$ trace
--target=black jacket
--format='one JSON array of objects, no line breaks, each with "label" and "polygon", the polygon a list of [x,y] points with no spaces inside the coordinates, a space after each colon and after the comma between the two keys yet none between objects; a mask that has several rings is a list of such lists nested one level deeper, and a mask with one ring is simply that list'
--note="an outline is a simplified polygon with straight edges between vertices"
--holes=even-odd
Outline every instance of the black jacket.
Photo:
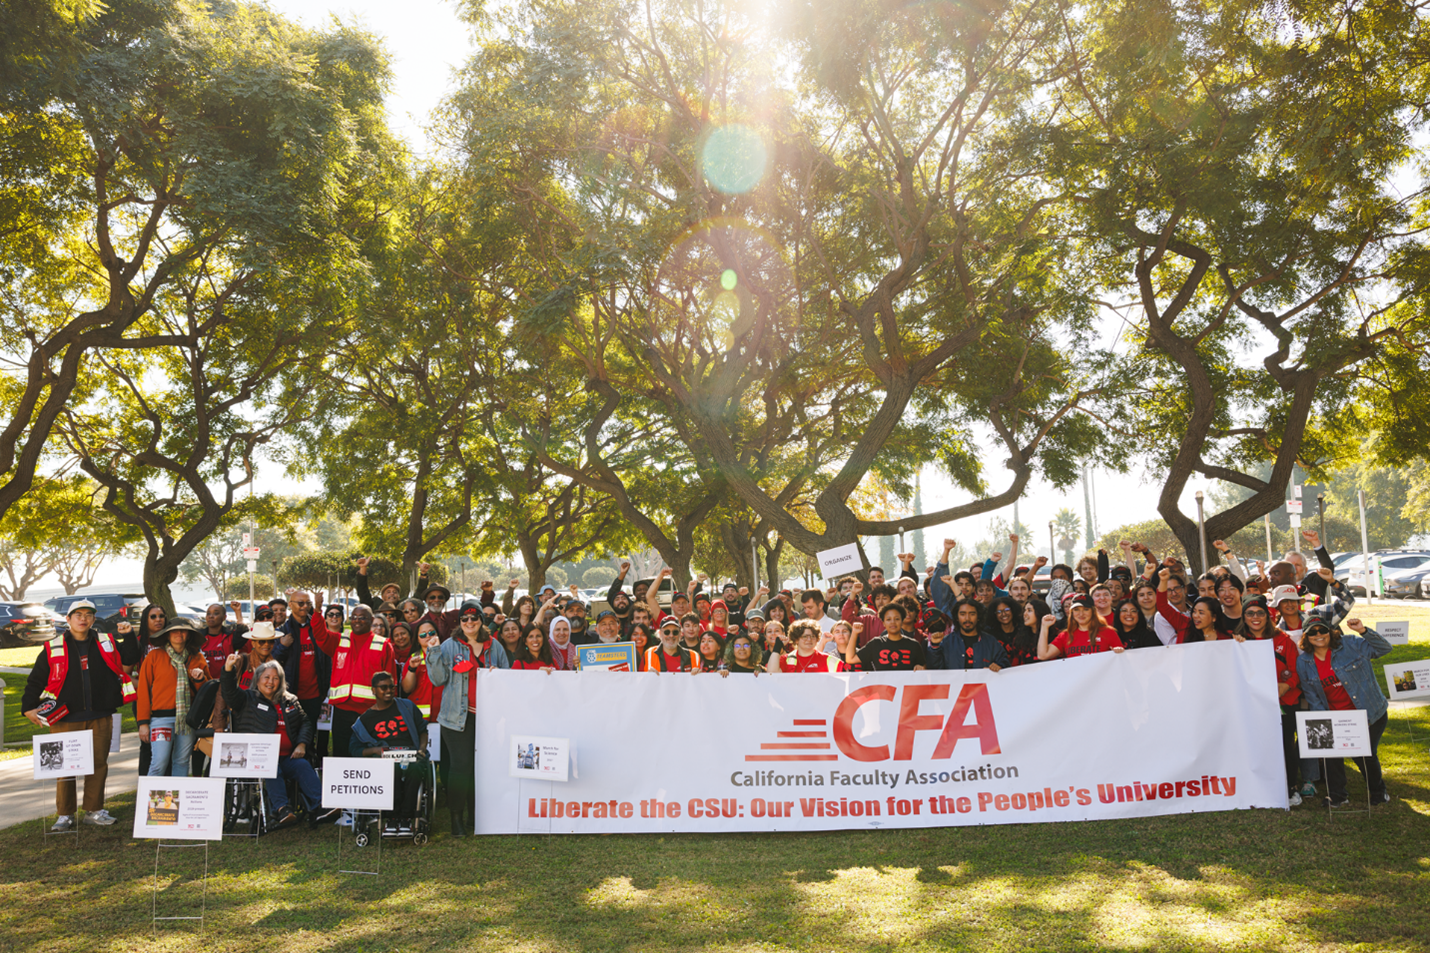
[{"label": "black jacket", "polygon": [[[88,712],[103,716],[117,712],[124,704],[121,681],[108,667],[93,635],[83,641],[77,641],[66,635],[66,647],[70,658],[66,679],[58,694],[58,700],[74,715]],[[21,712],[33,710],[41,704],[41,695],[49,681],[48,648],[42,647],[27,680],[21,703]],[[124,665],[138,665],[141,655],[135,632],[125,636],[111,636]],[[82,669],[80,663],[81,653],[87,653],[89,658],[90,698],[84,696]]]},{"label": "black jacket", "polygon": [[[240,733],[273,734],[277,732],[278,715],[275,705],[260,695],[256,688],[242,689],[238,686],[237,673],[225,668],[221,674],[220,684],[224,700],[230,710],[230,730]],[[286,730],[292,745],[311,744],[315,727],[308,723],[296,697],[286,693],[275,700],[282,705]]]}]

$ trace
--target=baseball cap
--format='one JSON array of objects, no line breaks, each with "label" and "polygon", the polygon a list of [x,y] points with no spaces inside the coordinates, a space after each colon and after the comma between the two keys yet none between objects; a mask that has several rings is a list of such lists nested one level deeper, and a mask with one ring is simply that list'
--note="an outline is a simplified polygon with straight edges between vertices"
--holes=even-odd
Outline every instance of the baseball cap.
[{"label": "baseball cap", "polygon": [[681,626],[679,621],[672,616],[667,616],[660,624],[660,629],[673,628],[679,630]]},{"label": "baseball cap", "polygon": [[87,609],[92,612],[96,612],[96,605],[91,601],[86,599],[82,599],[71,604],[66,613],[67,616],[77,611]]},{"label": "baseball cap", "polygon": [[1096,607],[1090,595],[1074,594],[1072,598],[1064,600],[1065,606],[1072,607],[1082,606],[1083,607],[1092,609]]},{"label": "baseball cap", "polygon": [[727,582],[722,588],[722,592],[729,591],[738,591],[738,587],[735,583],[731,582]]},{"label": "baseball cap", "polygon": [[615,613],[610,610],[601,610],[596,617],[596,621],[598,622],[607,617],[616,618]]},{"label": "baseball cap", "polygon": [[1279,605],[1282,601],[1292,600],[1300,602],[1300,594],[1296,586],[1282,585],[1274,589],[1269,600],[1270,604],[1275,605]]}]

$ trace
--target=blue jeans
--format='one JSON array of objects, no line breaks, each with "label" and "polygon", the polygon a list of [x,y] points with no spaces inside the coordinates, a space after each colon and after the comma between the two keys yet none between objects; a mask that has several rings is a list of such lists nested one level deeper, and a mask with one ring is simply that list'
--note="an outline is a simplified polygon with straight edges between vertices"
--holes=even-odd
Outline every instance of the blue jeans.
[{"label": "blue jeans", "polygon": [[296,780],[299,791],[309,810],[314,812],[320,806],[322,793],[319,779],[312,765],[306,759],[283,756],[279,760],[277,777],[264,780],[265,788],[268,799],[275,809],[281,809],[289,805],[285,781]]},{"label": "blue jeans", "polygon": [[197,735],[184,725],[176,726],[176,717],[153,717],[150,722],[150,745],[151,753],[148,776],[153,777],[171,776],[176,777],[188,777],[190,761]]}]

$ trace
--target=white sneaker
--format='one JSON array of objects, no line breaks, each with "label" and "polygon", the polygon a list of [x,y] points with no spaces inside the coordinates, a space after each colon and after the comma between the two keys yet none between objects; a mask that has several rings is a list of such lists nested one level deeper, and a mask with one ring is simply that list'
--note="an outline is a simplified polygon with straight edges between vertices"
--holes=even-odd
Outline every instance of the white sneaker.
[{"label": "white sneaker", "polygon": [[1292,791],[1289,795],[1288,801],[1289,807],[1295,807],[1299,806],[1303,803],[1303,799],[1298,792]]},{"label": "white sneaker", "polygon": [[68,832],[74,829],[74,815],[59,815],[54,823],[50,828],[50,832]]},{"label": "white sneaker", "polygon": [[110,815],[106,809],[92,812],[87,812],[81,817],[81,822],[88,825],[99,826],[109,826],[115,824],[118,819]]}]

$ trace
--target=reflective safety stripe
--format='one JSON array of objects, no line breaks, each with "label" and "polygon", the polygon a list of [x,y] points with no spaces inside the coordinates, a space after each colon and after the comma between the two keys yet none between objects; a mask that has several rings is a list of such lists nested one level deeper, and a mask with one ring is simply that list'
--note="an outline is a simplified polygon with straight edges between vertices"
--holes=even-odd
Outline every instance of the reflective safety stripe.
[{"label": "reflective safety stripe", "polygon": [[351,697],[356,698],[370,700],[375,700],[375,694],[370,686],[356,685],[351,685]]},{"label": "reflective safety stripe", "polygon": [[416,704],[414,703],[417,710],[423,715],[424,719],[430,719],[431,715],[432,707],[430,704]]}]

